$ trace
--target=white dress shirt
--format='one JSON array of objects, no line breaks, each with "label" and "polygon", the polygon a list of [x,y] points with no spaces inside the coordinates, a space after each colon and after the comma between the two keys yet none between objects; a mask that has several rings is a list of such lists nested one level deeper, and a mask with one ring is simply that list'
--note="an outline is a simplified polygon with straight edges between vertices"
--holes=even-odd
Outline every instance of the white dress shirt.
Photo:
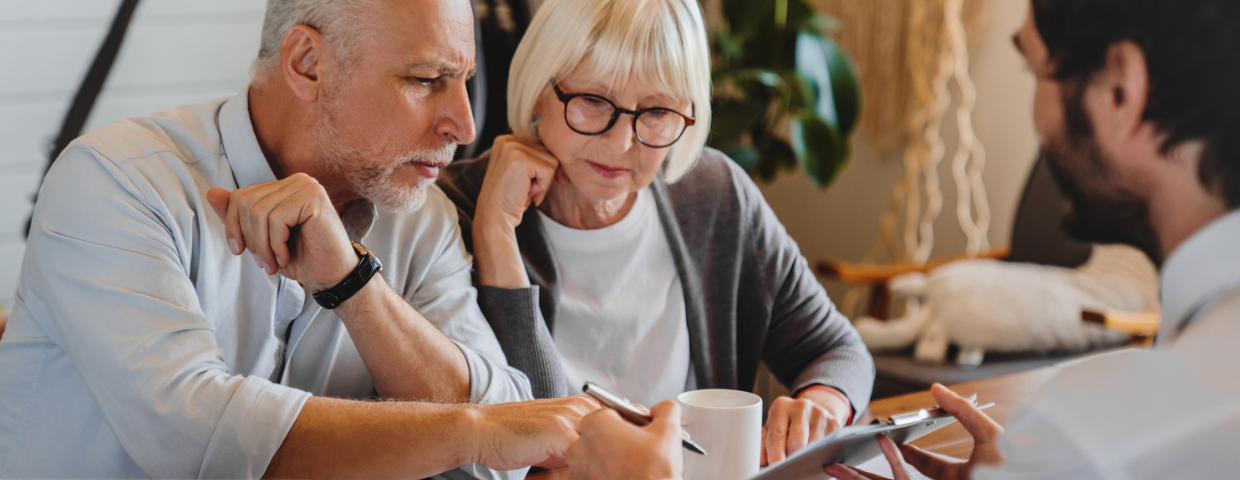
[{"label": "white dress shirt", "polygon": [[[16,305],[0,347],[0,477],[256,478],[262,475],[310,394],[371,397],[374,386],[337,315],[319,308],[296,281],[261,271],[248,253],[232,256],[226,243],[222,223],[204,198],[211,186],[229,189],[276,180],[258,145],[244,94],[111,123],[78,139],[62,154],[42,186],[20,277]],[[472,402],[495,403],[531,399],[527,378],[510,367],[478,307],[470,280],[471,261],[460,238],[455,210],[438,188],[430,187],[426,206],[408,215],[378,211],[366,202],[352,203],[342,216],[348,231],[381,259],[384,279],[460,347],[470,368]]]},{"label": "white dress shirt", "polygon": [[560,319],[556,322],[553,339],[563,367],[570,394],[580,394],[585,381],[593,381],[647,407],[674,398],[691,386],[691,360],[683,290],[663,227],[648,189],[641,189],[626,216],[614,224],[601,229],[584,230],[567,227],[540,212],[546,237],[557,259],[562,283],[559,301]]},{"label": "white dress shirt", "polygon": [[978,479],[1204,479],[1235,478],[1240,470],[1240,349],[1236,348],[1240,338],[1240,212],[1233,212],[1194,234],[1168,257],[1162,269],[1161,289],[1163,320],[1155,350],[1123,350],[1068,363],[1009,424],[1002,440],[1008,463],[1001,469],[974,472]]}]

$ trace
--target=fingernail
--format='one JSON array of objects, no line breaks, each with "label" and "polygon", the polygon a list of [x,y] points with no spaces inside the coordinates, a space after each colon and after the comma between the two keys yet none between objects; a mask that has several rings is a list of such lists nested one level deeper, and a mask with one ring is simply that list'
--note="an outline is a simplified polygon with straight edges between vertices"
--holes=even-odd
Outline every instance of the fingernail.
[{"label": "fingernail", "polygon": [[267,268],[265,264],[264,264],[262,260],[255,256],[254,259],[258,267],[266,272]]},{"label": "fingernail", "polygon": [[235,239],[229,238],[227,242],[229,246],[231,253],[235,255],[240,255],[240,246],[239,242]]}]

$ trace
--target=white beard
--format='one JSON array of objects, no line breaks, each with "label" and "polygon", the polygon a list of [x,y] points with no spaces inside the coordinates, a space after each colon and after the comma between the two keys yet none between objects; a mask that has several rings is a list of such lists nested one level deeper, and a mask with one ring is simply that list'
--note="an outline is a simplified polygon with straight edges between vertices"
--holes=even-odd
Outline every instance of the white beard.
[{"label": "white beard", "polygon": [[407,213],[417,210],[425,203],[427,195],[426,190],[435,180],[430,178],[422,178],[413,186],[402,184],[393,178],[395,171],[409,162],[420,161],[436,164],[445,164],[453,159],[457,145],[448,141],[442,146],[434,149],[416,150],[386,155],[382,158],[375,158],[342,141],[344,136],[337,134],[330,114],[326,114],[316,125],[314,135],[323,153],[323,160],[329,171],[344,178],[356,193],[381,208],[398,213]]}]

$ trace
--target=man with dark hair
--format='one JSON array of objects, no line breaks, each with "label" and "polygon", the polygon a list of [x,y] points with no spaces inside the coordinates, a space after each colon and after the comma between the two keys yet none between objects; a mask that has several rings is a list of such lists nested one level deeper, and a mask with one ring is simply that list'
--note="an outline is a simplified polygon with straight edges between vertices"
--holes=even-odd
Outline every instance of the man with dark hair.
[{"label": "man with dark hair", "polygon": [[[1103,243],[1126,243],[1141,249],[1161,268],[1162,323],[1154,351],[1126,350],[1067,364],[1009,424],[1007,433],[988,417],[940,385],[931,391],[975,438],[974,452],[969,462],[949,462],[914,447],[882,442],[897,479],[906,477],[903,460],[932,478],[1227,478],[1240,471],[1240,457],[1233,452],[1240,439],[1240,356],[1233,344],[1240,336],[1240,178],[1240,20],[1240,3],[1230,0],[1033,0],[1030,16],[1013,40],[1037,77],[1034,118],[1046,162],[1072,203],[1064,224],[1080,239]],[[854,469],[833,465],[826,472],[840,479],[873,478]]]},{"label": "man with dark hair", "polygon": [[[931,478],[1231,478],[1240,470],[1240,456],[1233,453],[1240,440],[1240,353],[1233,344],[1240,338],[1240,187],[1240,3],[1234,0],[1032,0],[1029,18],[1013,40],[1037,77],[1034,117],[1044,156],[1072,205],[1065,221],[1070,231],[1082,239],[1102,243],[1126,243],[1142,249],[1161,269],[1162,324],[1154,351],[1124,350],[1067,364],[1009,424],[1007,430],[940,384],[931,389],[934,396],[974,436],[974,450],[968,462],[955,462],[885,439],[880,443],[897,479],[909,478],[904,461]],[[599,411],[583,420],[582,438],[572,451],[597,452],[606,444],[623,445],[636,435],[623,435],[613,414]],[[647,478],[664,452],[650,452],[651,462],[629,461],[631,472],[606,472],[593,478]],[[833,464],[825,472],[839,479],[879,478],[851,468]],[[605,442],[593,429],[617,432]]]}]

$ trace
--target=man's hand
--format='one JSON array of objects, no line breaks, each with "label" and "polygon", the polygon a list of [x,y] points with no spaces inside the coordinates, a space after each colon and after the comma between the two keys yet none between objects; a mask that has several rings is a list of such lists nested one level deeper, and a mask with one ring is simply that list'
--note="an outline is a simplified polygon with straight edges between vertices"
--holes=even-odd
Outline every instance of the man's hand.
[{"label": "man's hand", "polygon": [[315,291],[331,288],[342,280],[356,267],[358,260],[336,211],[324,188],[314,178],[302,173],[298,173],[281,180],[253,185],[230,192],[220,188],[212,188],[207,193],[207,199],[224,224],[230,250],[236,256],[248,249],[258,265],[270,274],[280,273]]},{"label": "man's hand", "polygon": [[[887,437],[879,441],[885,457],[891,465],[895,480],[907,479],[905,461],[924,475],[935,480],[960,480],[969,479],[974,468],[980,465],[1001,466],[1005,460],[997,442],[1004,429],[971,403],[940,384],[934,384],[930,391],[941,408],[955,417],[974,439],[974,447],[968,462],[949,461],[911,445],[896,445]],[[880,477],[839,464],[834,464],[826,468],[826,474],[844,480],[876,479]]]},{"label": "man's hand", "polygon": [[682,471],[680,413],[679,404],[669,400],[656,405],[651,412],[654,421],[645,427],[638,427],[622,419],[613,409],[603,409],[588,416],[581,422],[581,439],[569,448],[566,459],[574,480],[661,480],[678,478]]},{"label": "man's hand", "polygon": [[761,462],[762,466],[781,462],[789,455],[803,448],[810,443],[840,428],[847,422],[851,410],[843,395],[814,389],[804,391],[797,399],[786,397],[780,397],[773,401],[768,414],[768,419],[763,428]]},{"label": "man's hand", "polygon": [[579,437],[579,427],[583,417],[600,408],[599,404],[589,396],[582,396],[493,405],[479,405],[477,439],[474,445],[479,445],[479,458],[472,461],[497,470],[509,470],[534,465],[553,467],[565,466],[563,459],[567,450]]}]

